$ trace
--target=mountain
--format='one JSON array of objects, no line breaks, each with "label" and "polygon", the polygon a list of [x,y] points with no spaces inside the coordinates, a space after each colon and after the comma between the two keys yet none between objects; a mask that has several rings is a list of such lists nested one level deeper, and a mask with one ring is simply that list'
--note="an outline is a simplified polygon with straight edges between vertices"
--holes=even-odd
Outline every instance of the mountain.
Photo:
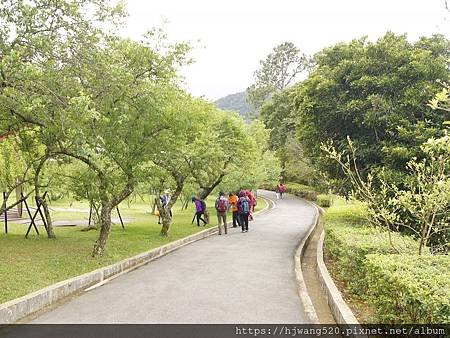
[{"label": "mountain", "polygon": [[218,108],[226,110],[230,110],[238,112],[241,116],[248,116],[248,113],[252,111],[246,99],[247,96],[245,91],[232,94],[228,95],[219,99],[214,102]]}]

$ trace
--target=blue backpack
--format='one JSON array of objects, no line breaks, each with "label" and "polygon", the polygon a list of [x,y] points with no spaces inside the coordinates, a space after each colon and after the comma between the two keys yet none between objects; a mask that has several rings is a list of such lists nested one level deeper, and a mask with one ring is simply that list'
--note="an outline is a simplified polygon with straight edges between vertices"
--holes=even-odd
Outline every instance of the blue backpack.
[{"label": "blue backpack", "polygon": [[239,200],[240,209],[241,213],[249,213],[250,211],[250,200],[246,197],[241,197]]}]

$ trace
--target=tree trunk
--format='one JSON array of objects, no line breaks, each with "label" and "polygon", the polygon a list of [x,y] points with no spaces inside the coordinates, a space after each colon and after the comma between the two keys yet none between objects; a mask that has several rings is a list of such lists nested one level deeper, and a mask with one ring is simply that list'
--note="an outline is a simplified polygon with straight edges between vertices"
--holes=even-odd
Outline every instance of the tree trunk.
[{"label": "tree trunk", "polygon": [[56,238],[56,235],[54,234],[51,216],[50,213],[47,201],[39,196],[39,198],[37,195],[36,200],[42,207],[44,212],[44,216],[47,224],[46,229],[48,238]]},{"label": "tree trunk", "polygon": [[211,184],[211,185],[204,187],[202,187],[202,190],[199,196],[200,199],[205,200],[209,195],[221,182],[225,174],[223,173],[217,178],[218,179]]},{"label": "tree trunk", "polygon": [[103,191],[100,216],[100,224],[101,226],[99,238],[97,240],[93,250],[92,256],[94,257],[103,255],[105,251],[108,238],[111,231],[111,216],[112,210],[122,202],[126,198],[133,192],[133,185],[134,181],[130,178],[127,184],[123,190],[119,194],[108,200],[106,192],[106,188],[108,183],[103,173],[100,178],[102,183],[101,182],[101,187]]},{"label": "tree trunk", "polygon": [[161,202],[159,198],[157,198],[157,204],[160,215],[162,222],[162,226],[160,234],[162,236],[167,236],[168,234],[169,229],[172,222],[172,217],[170,217],[170,211],[180,196],[184,186],[184,179],[178,179],[177,181],[177,185],[176,189],[173,194],[172,193],[171,199],[167,207],[168,208],[163,208]]},{"label": "tree trunk", "polygon": [[92,255],[94,257],[103,255],[105,251],[107,242],[111,229],[111,216],[112,208],[110,204],[102,203],[100,219],[101,228],[99,237],[95,243]]},{"label": "tree trunk", "polygon": [[172,222],[172,217],[170,217],[170,209],[166,208],[164,208],[161,204],[160,208],[158,205],[158,208],[162,222],[162,226],[161,230],[160,235],[165,237],[168,236],[168,232],[171,224]]}]

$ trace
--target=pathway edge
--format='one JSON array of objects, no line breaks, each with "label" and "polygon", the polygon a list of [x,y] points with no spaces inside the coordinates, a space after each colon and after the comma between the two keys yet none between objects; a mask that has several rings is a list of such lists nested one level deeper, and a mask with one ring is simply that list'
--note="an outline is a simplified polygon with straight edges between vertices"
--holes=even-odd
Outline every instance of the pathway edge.
[{"label": "pathway edge", "polygon": [[317,272],[322,288],[326,295],[331,312],[336,321],[337,324],[346,324],[359,325],[358,321],[349,307],[343,298],[340,292],[332,279],[324,262],[323,255],[324,254],[323,250],[325,234],[325,230],[323,230],[320,236],[317,247]]},{"label": "pathway edge", "polygon": [[298,293],[304,308],[306,314],[310,320],[314,324],[319,324],[319,320],[316,312],[310,297],[307,291],[307,288],[304,279],[302,270],[301,261],[307,246],[310,241],[313,234],[319,221],[320,217],[320,213],[318,207],[314,204],[306,200],[302,199],[303,200],[314,207],[315,207],[316,211],[315,218],[312,225],[300,243],[294,255],[295,268],[295,272],[297,281],[297,285]]}]

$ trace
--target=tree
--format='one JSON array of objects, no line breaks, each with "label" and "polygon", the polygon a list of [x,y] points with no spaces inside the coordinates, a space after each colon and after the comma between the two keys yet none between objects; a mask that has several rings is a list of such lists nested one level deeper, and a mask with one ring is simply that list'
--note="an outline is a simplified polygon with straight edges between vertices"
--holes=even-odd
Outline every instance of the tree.
[{"label": "tree", "polygon": [[[9,210],[19,205],[23,199],[19,193],[16,200],[8,205],[7,201],[14,192],[19,190],[19,187],[26,183],[30,183],[32,179],[31,172],[31,168],[27,165],[19,146],[16,137],[13,135],[5,135],[3,139],[0,140],[0,191],[5,195],[2,195],[3,201],[0,210],[0,216]],[[25,198],[29,196],[29,194],[25,194]]]},{"label": "tree", "polygon": [[[352,185],[354,196],[367,204],[368,211],[366,216],[370,223],[387,230],[392,244],[390,232],[400,230],[408,233],[418,239],[418,255],[422,254],[425,247],[431,247],[433,252],[448,252],[450,248],[450,235],[448,202],[450,197],[450,138],[447,134],[441,138],[429,140],[420,146],[426,156],[421,160],[414,158],[409,161],[406,168],[409,177],[401,188],[387,181],[382,171],[375,176],[369,174],[366,178],[361,175],[356,158],[357,151],[349,137],[348,140],[351,153],[346,156],[338,151],[332,143],[322,144],[322,148],[329,158],[337,162]],[[374,184],[377,180],[379,184]]]},{"label": "tree", "polygon": [[149,159],[154,165],[160,169],[155,170],[154,166],[150,165],[147,171],[149,176],[159,177],[159,181],[154,188],[159,193],[164,189],[171,188],[171,198],[169,203],[165,209],[161,204],[159,198],[155,198],[162,222],[161,235],[167,236],[172,222],[172,218],[169,212],[175,204],[182,193],[186,184],[192,176],[192,163],[199,154],[199,145],[206,143],[209,145],[213,144],[202,138],[209,125],[207,121],[212,116],[208,114],[209,104],[200,99],[193,99],[187,95],[180,93],[177,99],[172,101],[172,109],[178,119],[171,121],[171,132],[168,139],[163,143],[158,152],[153,154]]},{"label": "tree", "polygon": [[254,73],[255,83],[247,89],[248,99],[251,105],[258,111],[263,103],[274,94],[285,89],[295,81],[299,74],[306,70],[309,66],[309,62],[306,56],[291,42],[285,42],[273,48],[275,49],[267,56],[265,60],[260,61],[261,68]]},{"label": "tree", "polygon": [[307,80],[296,86],[294,95],[299,139],[306,153],[317,167],[326,172],[332,178],[338,179],[342,178],[339,168],[325,158],[320,149],[320,143],[332,139],[338,150],[345,150],[348,135],[361,152],[359,156],[360,169],[363,174],[385,166],[386,175],[395,181],[402,183],[406,164],[412,157],[424,157],[420,145],[429,138],[442,136],[442,123],[446,118],[445,114],[437,114],[426,105],[430,97],[436,92],[439,85],[436,79],[447,79],[449,75],[447,59],[449,55],[449,41],[439,35],[420,39],[415,43],[408,42],[406,36],[388,33],[375,43],[369,42],[364,38],[347,43],[341,43],[325,49],[316,56],[316,67]]},{"label": "tree", "polygon": [[[3,46],[2,57],[3,82],[0,96],[2,115],[6,121],[2,124],[6,129],[21,132],[31,127],[36,129],[36,135],[50,157],[66,156],[81,162],[94,174],[93,186],[97,188],[101,206],[101,230],[92,255],[99,255],[104,252],[111,227],[111,210],[132,193],[141,173],[142,165],[147,159],[168,138],[167,134],[177,117],[176,113],[168,111],[168,104],[175,93],[176,68],[183,60],[188,47],[183,44],[169,46],[159,53],[148,43],[139,43],[106,34],[92,25],[90,20],[85,18],[81,6],[100,6],[100,16],[110,16],[102,1],[73,3],[67,2],[41,2],[30,5],[13,4],[16,11],[7,9],[6,20],[20,33],[13,43]],[[23,18],[29,25],[21,26]],[[30,32],[29,26],[36,27]],[[45,10],[39,11],[43,5]],[[26,48],[21,47],[25,42]]]},{"label": "tree", "polygon": [[269,136],[269,132],[260,120],[254,120],[252,123],[245,126],[246,132],[250,140],[246,142],[245,149],[245,162],[239,162],[233,165],[227,176],[225,176],[218,188],[223,191],[237,191],[240,189],[256,189],[260,187],[274,186],[279,181],[281,170],[279,162],[274,153],[269,148],[268,142]]},{"label": "tree", "polygon": [[236,115],[225,112],[210,106],[210,112],[204,124],[205,127],[196,145],[196,150],[195,155],[190,161],[191,172],[194,179],[200,188],[199,199],[206,199],[210,194],[222,181],[231,172],[237,170],[242,173],[253,159],[255,151],[254,142],[250,137],[246,129],[244,121]]}]

